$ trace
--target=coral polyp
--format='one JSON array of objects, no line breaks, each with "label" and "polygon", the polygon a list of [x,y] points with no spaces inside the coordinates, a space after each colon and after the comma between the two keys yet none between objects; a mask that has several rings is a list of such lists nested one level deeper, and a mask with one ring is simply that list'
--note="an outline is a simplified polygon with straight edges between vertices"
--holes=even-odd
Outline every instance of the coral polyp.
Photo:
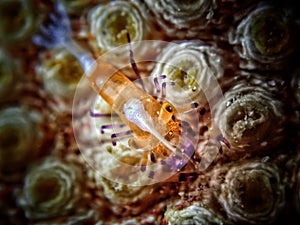
[{"label": "coral polyp", "polygon": [[[282,68],[282,63],[286,62],[286,58],[290,55],[293,50],[293,43],[294,39],[293,28],[293,22],[291,13],[287,9],[275,7],[274,5],[262,4],[250,13],[245,19],[241,21],[236,30],[232,30],[229,34],[229,39],[231,43],[237,45],[238,54],[243,58],[248,60],[240,65],[244,68],[251,69],[255,69],[256,67],[268,69],[278,69],[278,63]],[[261,64],[265,64],[265,66],[258,66]],[[275,60],[277,63],[274,65]]]},{"label": "coral polyp", "polygon": [[7,96],[10,91],[13,90],[14,90],[18,74],[18,72],[14,66],[14,60],[6,54],[8,53],[3,50],[4,49],[0,49],[0,101],[4,101],[9,99]]},{"label": "coral polyp", "polygon": [[19,203],[25,211],[27,217],[31,219],[42,219],[51,218],[55,216],[61,216],[75,209],[76,204],[81,196],[81,174],[79,170],[76,166],[69,165],[53,158],[48,158],[32,167],[25,176],[24,187],[19,200]]},{"label": "coral polyp", "polygon": [[30,41],[30,37],[38,30],[39,20],[37,15],[34,11],[34,3],[30,0],[21,1],[19,0],[5,0],[0,2],[0,15],[1,19],[0,26],[0,43],[6,44],[4,45],[8,46],[13,47],[17,44],[19,46],[24,44]]},{"label": "coral polyp", "polygon": [[149,31],[147,25],[145,15],[146,13],[140,5],[139,1],[113,1],[105,5],[100,4],[93,9],[89,12],[90,28],[91,33],[95,40],[97,47],[104,51],[109,50],[119,45],[127,43],[126,33],[128,32],[130,35],[132,40],[135,41],[143,40],[147,35]]},{"label": "coral polyp", "polygon": [[211,20],[213,16],[214,9],[216,6],[216,1],[208,1],[204,0],[198,1],[174,1],[160,0],[156,2],[150,1],[152,0],[147,0],[146,3],[148,7],[153,13],[156,19],[158,24],[163,28],[168,35],[173,37],[182,38],[188,37],[189,38],[194,37],[198,35],[199,31],[204,30],[206,26]]},{"label": "coral polyp", "polygon": [[27,163],[36,157],[44,134],[39,130],[39,125],[41,121],[41,116],[36,112],[30,112],[25,109],[18,107],[10,107],[1,109],[0,114],[0,169],[2,176],[19,170],[23,170]]},{"label": "coral polyp", "polygon": [[165,213],[166,219],[168,225],[175,225],[179,224],[186,225],[193,224],[197,225],[204,224],[223,224],[222,220],[221,220],[212,212],[202,207],[198,204],[194,204],[187,207],[183,209],[176,209],[176,205],[167,209]]},{"label": "coral polyp", "polygon": [[40,63],[36,68],[36,72],[40,77],[44,84],[46,90],[52,94],[60,98],[67,100],[72,99],[76,89],[79,81],[84,72],[80,64],[75,57],[65,50],[61,49],[56,49],[45,53],[41,56]]},{"label": "coral polyp", "polygon": [[[98,174],[96,177],[96,182],[99,187],[103,188],[103,194],[105,198],[106,198],[114,205],[112,209],[116,214],[121,214],[124,209],[128,213],[136,215],[140,213],[144,210],[148,208],[153,204],[157,203],[157,199],[154,195],[158,196],[159,195],[161,199],[169,194],[166,190],[159,192],[159,187],[154,185],[144,186],[136,186],[134,187],[130,185],[129,186],[124,184],[114,182],[106,179]],[[147,199],[147,202],[145,202],[140,206],[136,207],[139,205],[145,200],[143,199]]]},{"label": "coral polyp", "polygon": [[246,162],[231,168],[226,173],[224,182],[221,185],[221,191],[220,196],[217,197],[223,207],[229,219],[237,223],[257,224],[266,223],[272,223],[280,213],[285,203],[285,193],[284,184],[282,181],[282,173],[279,168],[275,165],[267,163],[252,161],[254,162]]},{"label": "coral polyp", "polygon": [[[152,72],[152,77],[158,77],[162,74],[166,75],[166,79],[157,81],[164,82],[173,82],[181,88],[180,92],[178,94],[183,98],[183,93],[195,101],[200,101],[201,93],[207,89],[212,85],[212,79],[217,79],[223,76],[222,59],[215,47],[206,45],[200,41],[187,41],[181,43],[178,45],[171,45],[162,51],[158,59],[160,63],[156,65],[156,66]],[[170,93],[174,94],[178,98],[174,92],[167,92],[167,97],[171,97]],[[181,101],[188,101],[186,98]]]},{"label": "coral polyp", "polygon": [[[265,89],[258,86],[251,86],[241,83],[229,90],[224,97],[224,104],[217,109],[217,116],[215,119],[223,136],[231,143],[231,150],[244,151],[251,152],[269,148],[275,145],[281,141],[283,137],[282,133],[284,129],[285,118],[283,114],[283,103],[271,97],[273,95]],[[276,128],[274,127],[274,123],[276,123]]]}]

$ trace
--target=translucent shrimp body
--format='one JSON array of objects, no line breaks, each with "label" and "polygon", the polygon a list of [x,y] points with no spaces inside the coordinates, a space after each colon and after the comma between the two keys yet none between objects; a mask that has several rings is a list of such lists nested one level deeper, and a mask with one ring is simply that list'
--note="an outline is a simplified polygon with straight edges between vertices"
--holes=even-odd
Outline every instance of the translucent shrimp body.
[{"label": "translucent shrimp body", "polygon": [[[128,146],[130,149],[137,150],[136,154],[153,152],[158,154],[161,161],[156,162],[149,159],[148,162],[140,162],[147,167],[142,172],[140,165],[129,165],[114,158],[113,153],[114,150],[105,151],[100,146],[93,152],[101,152],[101,160],[97,161],[96,157],[91,157],[89,148],[87,151],[84,143],[80,141],[82,135],[81,126],[73,126],[80,149],[90,165],[105,177],[116,182],[128,184],[140,185],[151,184],[167,179],[177,173],[187,164],[197,147],[199,137],[196,130],[199,126],[197,110],[194,110],[190,107],[178,105],[167,97],[165,92],[180,91],[180,87],[177,86],[173,87],[174,83],[167,81],[158,83],[162,87],[157,87],[153,77],[146,77],[141,79],[143,84],[138,80],[133,82],[126,77],[121,71],[123,68],[130,67],[130,63],[121,62],[117,63],[115,68],[109,63],[118,52],[124,52],[124,49],[128,49],[128,45],[123,45],[104,54],[99,58],[94,71],[87,76],[90,84],[94,91],[90,90],[86,94],[79,88],[75,96],[73,107],[73,115],[82,110],[82,102],[88,101],[87,105],[93,106],[99,95],[112,107],[111,122],[112,135],[116,141],[115,148],[118,148],[128,140]],[[95,146],[99,145],[99,142],[107,141],[107,133],[105,129],[103,140],[101,138],[101,127],[106,129],[108,126],[102,126],[98,121],[103,121],[104,115],[100,110],[93,107],[82,114],[81,120],[90,120],[89,124],[95,124],[91,129],[91,133],[98,133],[98,140],[94,140],[93,144],[89,139],[89,144]],[[144,41],[132,43],[132,49],[135,54],[135,63],[156,62],[159,51],[157,51],[157,55],[138,54],[142,49],[153,46],[160,46],[160,48],[165,48],[173,43],[158,41]],[[210,133],[209,150],[206,154],[206,148],[200,150],[203,161],[199,165],[200,170],[204,170],[211,164],[218,153],[218,146],[214,145],[220,132],[213,124],[209,131]],[[212,80],[213,88],[207,89],[205,95],[210,104],[211,111],[214,112],[212,103],[217,99],[222,98],[222,94],[217,84],[216,80]],[[118,168],[128,174],[127,178],[117,176],[107,171],[108,161],[110,165],[114,165],[112,169]],[[132,133],[126,133],[119,125],[120,121],[124,122],[129,128]],[[189,124],[190,127],[196,128],[194,133],[192,134],[185,130],[183,124]],[[194,102],[186,96],[181,95],[187,99],[187,105]],[[172,166],[168,169],[161,162],[165,162]],[[90,110],[95,112],[91,119]],[[84,78],[80,83],[84,84],[87,80]],[[73,124],[77,124],[74,116]],[[166,79],[162,75],[160,79]],[[169,136],[170,132],[174,136]],[[160,42],[155,44],[152,42]]]},{"label": "translucent shrimp body", "polygon": [[[162,143],[169,149],[173,152],[176,153],[176,149],[166,140],[162,137],[162,134],[157,131],[154,127],[153,121],[151,117],[145,109],[143,103],[138,99],[132,98],[134,99],[129,99],[127,103],[124,106],[124,114],[128,121],[132,122],[137,125],[141,129],[150,133]],[[165,122],[162,119],[161,122]]]},{"label": "translucent shrimp body", "polygon": [[[152,77],[142,79],[143,86],[139,80],[132,82],[122,73],[120,69],[130,66],[130,63],[124,64],[120,63],[116,65],[119,69],[108,63],[113,55],[120,51],[122,52],[129,47],[125,45],[117,48],[101,56],[92,73],[86,76],[95,92],[91,91],[87,94],[79,89],[75,95],[75,99],[73,107],[73,115],[80,111],[80,102],[90,100],[88,104],[92,106],[98,93],[112,108],[113,114],[111,117],[111,128],[115,130],[112,135],[117,141],[116,145],[118,145],[118,138],[123,139],[121,129],[118,125],[120,121],[126,124],[130,130],[128,144],[131,149],[135,149],[148,157],[143,157],[140,166],[127,165],[117,160],[109,163],[118,166],[134,175],[126,180],[116,177],[111,177],[106,173],[100,175],[121,183],[135,183],[138,177],[145,177],[143,183],[138,183],[138,185],[148,184],[164,180],[178,172],[190,159],[193,153],[198,140],[198,135],[191,136],[182,126],[181,122],[182,118],[188,124],[196,124],[188,116],[185,118],[185,109],[178,108],[166,99],[161,96],[166,89],[171,90],[171,84],[167,84],[162,90],[157,90]],[[143,42],[133,43],[133,51],[138,53],[141,48],[153,46],[153,41],[147,42]],[[95,163],[94,157],[86,157],[89,164],[95,166],[97,171],[107,171],[101,163]],[[138,62],[155,61],[156,57],[142,56],[137,55]],[[156,162],[150,161],[149,156],[149,152],[153,152],[160,159]],[[88,155],[83,145],[79,140],[78,144],[83,154]],[[76,136],[80,137],[81,133],[80,127],[74,127]],[[165,47],[169,43],[165,42],[160,42],[157,46]],[[98,123],[93,129],[97,132],[101,128]],[[107,155],[100,158],[113,158],[107,151]],[[161,164],[162,160],[172,168],[167,169],[167,166]],[[98,117],[94,115],[92,119],[97,123]],[[198,118],[195,110],[193,118]],[[90,112],[87,110],[87,117],[90,117]],[[102,141],[100,136],[97,142]],[[152,171],[156,171],[153,177]],[[82,83],[86,82],[84,77]]]},{"label": "translucent shrimp body", "polygon": [[[185,158],[185,162],[187,162],[187,157],[182,149],[177,149],[174,145],[180,145],[180,121],[171,117],[176,114],[176,110],[171,104],[166,101],[163,104],[136,84],[132,82],[121,72],[111,65],[104,62],[106,56],[104,56],[90,75],[88,75],[88,80],[95,91],[110,105],[111,105],[113,110],[130,129],[134,136],[130,143],[132,148],[148,150],[158,148],[161,153],[167,158],[171,152],[175,154],[180,154],[182,158]],[[146,158],[142,164],[143,168],[147,166]],[[114,137],[120,137],[117,132]],[[115,54],[110,52],[106,54]]]},{"label": "translucent shrimp body", "polygon": [[[34,36],[33,42],[48,47],[64,47],[75,56],[82,66],[87,79],[94,92],[94,96],[86,89],[78,87],[73,106],[73,119],[76,120],[78,112],[84,111],[81,107],[83,101],[94,100],[98,94],[111,106],[112,110],[130,130],[120,133],[117,128],[111,136],[113,146],[117,144],[116,140],[124,136],[131,136],[128,142],[129,148],[144,151],[141,165],[135,166],[113,159],[109,159],[111,164],[133,175],[124,177],[114,176],[105,172],[101,175],[116,182],[129,184],[133,184],[140,177],[144,177],[143,182],[137,185],[151,184],[167,179],[179,171],[190,161],[198,142],[198,132],[192,128],[198,128],[198,116],[197,111],[192,109],[193,102],[187,98],[189,107],[177,105],[168,101],[166,91],[181,90],[177,87],[172,88],[173,83],[167,82],[158,83],[150,77],[141,79],[137,82],[132,82],[120,69],[131,66],[139,79],[140,77],[136,63],[156,62],[157,56],[161,50],[171,43],[160,41],[143,41],[121,46],[104,54],[95,61],[89,52],[77,44],[72,38],[69,20],[62,5],[57,4],[57,15],[49,15],[53,23],[47,27],[41,27],[43,36]],[[221,97],[217,82],[212,82],[214,86],[206,95],[208,102]],[[74,126],[74,132],[79,148],[85,156],[86,144],[81,142],[81,127]],[[209,160],[204,154],[206,165],[201,168],[205,168],[212,162],[218,151],[217,145],[210,154]],[[125,51],[129,52],[128,62],[120,62],[114,58]],[[212,140],[217,140],[218,130],[210,130]],[[156,46],[155,54],[145,54],[145,49],[151,49]],[[96,165],[98,171],[108,171],[104,168],[107,164]],[[89,164],[95,166],[95,159],[86,157]],[[89,143],[89,145],[98,146],[100,141],[95,139],[95,143]],[[102,157],[104,161],[112,156],[108,153]],[[89,109],[86,115],[91,116],[91,112]],[[161,159],[157,162],[154,155]],[[133,51],[136,54],[133,60]],[[164,79],[162,75],[159,79]],[[88,105],[93,105],[91,101]],[[139,51],[143,54],[138,55]]]}]

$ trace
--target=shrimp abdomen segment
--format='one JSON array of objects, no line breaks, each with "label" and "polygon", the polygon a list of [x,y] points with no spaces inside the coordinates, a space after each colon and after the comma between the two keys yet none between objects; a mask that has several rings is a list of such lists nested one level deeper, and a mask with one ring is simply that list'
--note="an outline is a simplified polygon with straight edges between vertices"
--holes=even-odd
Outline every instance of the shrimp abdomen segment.
[{"label": "shrimp abdomen segment", "polygon": [[120,93],[123,89],[125,87],[129,84],[132,83],[127,77],[116,68],[112,65],[107,63],[101,62],[98,61],[97,64],[93,70],[88,74],[86,74],[87,79],[88,79],[90,84],[95,91],[104,98],[104,99],[107,103],[111,105],[113,104],[115,99]]}]

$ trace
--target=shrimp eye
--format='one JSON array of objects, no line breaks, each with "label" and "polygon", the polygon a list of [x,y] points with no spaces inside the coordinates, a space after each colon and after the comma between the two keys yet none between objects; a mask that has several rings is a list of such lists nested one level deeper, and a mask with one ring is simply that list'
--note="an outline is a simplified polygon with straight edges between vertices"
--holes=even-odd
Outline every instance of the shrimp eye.
[{"label": "shrimp eye", "polygon": [[164,108],[169,112],[172,113],[173,111],[173,110],[172,106],[168,105]]}]

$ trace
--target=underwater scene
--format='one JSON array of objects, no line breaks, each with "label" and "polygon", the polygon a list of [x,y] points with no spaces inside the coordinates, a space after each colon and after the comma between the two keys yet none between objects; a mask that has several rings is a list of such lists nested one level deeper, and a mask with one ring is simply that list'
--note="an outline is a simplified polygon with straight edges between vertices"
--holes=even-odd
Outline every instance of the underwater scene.
[{"label": "underwater scene", "polygon": [[0,225],[193,225],[276,224],[297,225],[300,220],[300,11],[297,1],[287,0],[109,0],[0,0]]}]

